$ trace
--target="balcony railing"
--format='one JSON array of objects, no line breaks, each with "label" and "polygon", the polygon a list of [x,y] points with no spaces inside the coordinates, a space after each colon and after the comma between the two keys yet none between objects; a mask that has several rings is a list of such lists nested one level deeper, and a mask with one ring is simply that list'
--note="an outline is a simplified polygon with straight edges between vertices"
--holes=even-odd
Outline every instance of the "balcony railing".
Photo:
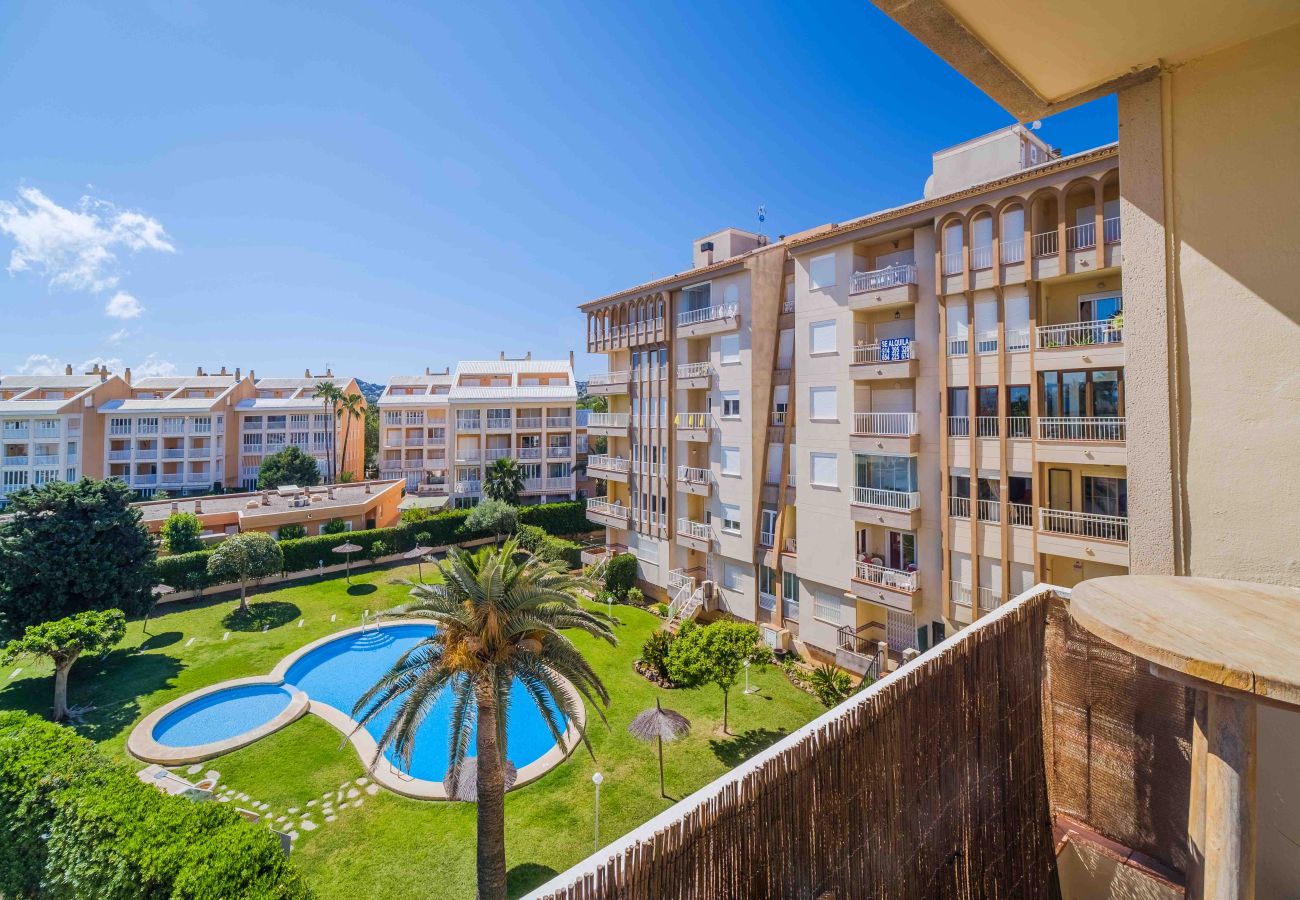
[{"label": "balcony railing", "polygon": [[1118,344],[1123,342],[1123,329],[1122,320],[1095,321],[1039,326],[1036,331],[1038,349],[1052,349],[1105,344]]},{"label": "balcony railing", "polygon": [[560,476],[558,477],[548,477],[544,479],[544,489],[548,491],[569,491],[573,490],[574,484],[573,476]]},{"label": "balcony railing", "polygon": [[878,290],[917,283],[917,270],[913,264],[891,266],[876,270],[852,273],[850,283],[850,294]]},{"label": "balcony railing", "polygon": [[949,416],[947,421],[948,429],[947,433],[951,437],[969,437],[970,433],[970,420],[968,416]]},{"label": "balcony railing", "polygon": [[685,483],[705,485],[711,483],[712,476],[710,469],[680,465],[677,468],[677,480]]},{"label": "balcony railing", "polygon": [[476,448],[468,448],[464,449],[457,449],[455,452],[455,458],[458,462],[475,463],[481,461],[482,457],[482,451]]},{"label": "balcony railing", "polygon": [[981,332],[975,335],[976,350],[977,354],[984,355],[997,353],[998,349],[998,335],[996,330]]},{"label": "balcony railing", "polygon": [[1039,439],[1045,441],[1095,442],[1125,442],[1126,417],[1040,417],[1038,421],[1039,429]]},{"label": "balcony railing", "polygon": [[1128,517],[1122,517],[1044,508],[1040,508],[1040,529],[1045,532],[1126,543],[1128,542]]},{"label": "balcony railing", "polygon": [[770,425],[779,428],[785,426],[788,413],[782,410],[772,412],[770,418]]},{"label": "balcony railing", "polygon": [[629,512],[628,508],[620,503],[610,503],[607,498],[588,498],[587,503],[587,509],[589,513],[626,520]]},{"label": "balcony railing", "polygon": [[164,448],[162,451],[162,458],[167,459],[183,459],[185,456],[185,448]]},{"label": "balcony railing", "polygon": [[1009,503],[1009,510],[1010,524],[1017,527],[1032,527],[1033,523],[1033,508],[1031,504],[1017,503]]},{"label": "balcony railing", "polygon": [[111,461],[128,461],[131,457],[131,451],[129,450],[110,450],[108,453],[108,459]]},{"label": "balcony railing", "polygon": [[593,413],[589,415],[588,423],[588,427],[602,427],[625,428],[629,425],[629,413]]},{"label": "balcony railing", "polygon": [[977,512],[979,520],[992,523],[1000,523],[1001,519],[1000,510],[1000,502],[996,500],[981,499],[977,501]]},{"label": "balcony railing", "polygon": [[976,431],[978,437],[997,437],[999,434],[999,427],[1000,421],[998,416],[976,416]]},{"label": "balcony railing", "polygon": [[492,462],[499,459],[506,458],[511,456],[511,448],[488,448],[484,453],[483,459],[488,462]]},{"label": "balcony railing", "polygon": [[1121,242],[1121,221],[1120,217],[1111,217],[1103,219],[1103,239],[1106,244]]},{"label": "balcony railing", "polygon": [[546,417],[546,427],[549,429],[564,429],[571,428],[573,424],[573,419],[569,416],[561,416],[557,417]]},{"label": "balcony railing", "polygon": [[879,343],[855,345],[853,364],[868,364],[906,361],[917,358],[915,354],[915,342],[910,340],[905,343],[883,345]]},{"label": "balcony railing", "polygon": [[793,314],[795,311],[795,301],[792,299],[787,299],[783,301],[782,310],[782,314]]},{"label": "balcony railing", "polygon": [[602,373],[596,373],[590,376],[588,380],[588,385],[607,385],[625,382],[629,380],[629,372],[625,370],[621,371],[614,371]]},{"label": "balcony railing", "polygon": [[1084,224],[1068,227],[1066,233],[1067,250],[1074,251],[1096,247],[1096,231],[1095,222],[1089,222]]},{"label": "balcony railing", "polygon": [[706,412],[687,412],[678,414],[676,424],[679,429],[711,429],[715,427],[715,422],[712,413]]},{"label": "balcony railing", "polygon": [[944,275],[952,275],[961,274],[963,270],[963,253],[960,251],[944,254],[942,258],[942,271]]},{"label": "balcony railing", "polygon": [[712,530],[709,524],[694,521],[688,518],[678,518],[676,532],[685,535],[688,537],[700,540],[711,541],[712,537]]},{"label": "balcony railing", "polygon": [[907,572],[865,562],[855,562],[855,578],[860,581],[871,583],[908,593],[913,593],[917,590],[919,581],[918,572]]},{"label": "balcony railing", "polygon": [[493,431],[507,431],[511,429],[512,425],[512,419],[508,417],[488,417],[486,430]]},{"label": "balcony railing", "polygon": [[572,457],[572,447],[567,445],[562,446],[551,446],[547,448],[547,457],[551,459],[566,459]]},{"label": "balcony railing", "polygon": [[543,450],[539,447],[520,447],[515,452],[516,457],[521,460],[538,460],[542,458]]},{"label": "balcony railing", "polygon": [[907,512],[919,509],[920,505],[920,493],[914,491],[910,492],[864,487],[853,488],[853,504],[884,508]]},{"label": "balcony railing", "polygon": [[691,379],[705,377],[712,377],[713,371],[711,365],[707,362],[679,364],[676,369],[676,377],[679,379]]},{"label": "balcony railing", "polygon": [[971,502],[969,496],[954,496],[949,496],[949,514],[951,518],[970,519],[970,506]]},{"label": "balcony railing", "polygon": [[973,612],[973,600],[972,591],[970,585],[955,580],[951,580],[950,585],[950,591],[951,601],[954,606],[960,607],[968,612]]},{"label": "balcony railing", "polygon": [[993,260],[992,248],[990,244],[989,246],[976,246],[971,248],[971,266],[972,270],[982,270],[992,268]]},{"label": "balcony railing", "polygon": [[956,336],[950,336],[947,340],[948,356],[966,356],[969,352],[970,338],[965,335],[958,335]]},{"label": "balcony railing", "polygon": [[854,433],[859,434],[883,436],[908,436],[917,434],[917,416],[915,412],[860,412],[854,414]]},{"label": "balcony railing", "polygon": [[1006,331],[1006,349],[1008,353],[1012,353],[1027,352],[1030,348],[1031,337],[1029,328],[1009,330]]},{"label": "balcony railing", "polygon": [[5,467],[26,467],[29,461],[29,457],[25,456],[5,456],[0,461]]},{"label": "balcony railing", "polygon": [[[130,435],[132,432],[132,426],[128,424],[126,425],[110,425],[109,432],[112,435]],[[27,431],[23,428],[21,436],[26,436]],[[6,431],[4,436],[9,436],[10,432]]]},{"label": "balcony railing", "polygon": [[734,316],[738,308],[736,303],[726,303],[693,310],[684,311],[678,314],[678,326],[687,326],[715,321]]},{"label": "balcony railing", "polygon": [[616,472],[628,472],[630,465],[630,461],[626,458],[600,454],[588,456],[588,468]]},{"label": "balcony railing", "polygon": [[1024,258],[1024,241],[1022,237],[1014,240],[1003,240],[1000,244],[1000,250],[1001,262],[1004,264],[1011,264],[1023,262]]},{"label": "balcony railing", "polygon": [[1028,439],[1031,435],[1031,418],[1027,416],[1009,416],[1007,419],[1007,436],[1011,439]]},{"label": "balcony railing", "polygon": [[1032,249],[1034,257],[1044,257],[1057,255],[1059,248],[1059,236],[1057,230],[1032,235]]},{"label": "balcony railing", "polygon": [[477,494],[481,492],[481,481],[477,480],[460,480],[455,482],[455,492],[462,494]]},{"label": "balcony railing", "polygon": [[543,421],[542,417],[524,417],[522,416],[515,419],[517,430],[522,430],[541,429]]}]

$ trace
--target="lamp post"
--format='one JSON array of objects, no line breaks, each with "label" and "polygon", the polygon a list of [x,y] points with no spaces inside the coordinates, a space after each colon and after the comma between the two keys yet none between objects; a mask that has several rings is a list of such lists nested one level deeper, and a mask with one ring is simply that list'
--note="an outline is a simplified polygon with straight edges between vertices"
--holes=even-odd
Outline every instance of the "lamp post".
[{"label": "lamp post", "polygon": [[593,850],[599,850],[599,805],[600,787],[604,780],[603,776],[599,771],[592,775],[592,780],[595,786],[594,844]]},{"label": "lamp post", "polygon": [[749,681],[749,674],[751,661],[747,659],[744,663],[745,681],[745,686],[743,692],[744,695],[748,695],[758,691],[758,687],[751,688]]}]

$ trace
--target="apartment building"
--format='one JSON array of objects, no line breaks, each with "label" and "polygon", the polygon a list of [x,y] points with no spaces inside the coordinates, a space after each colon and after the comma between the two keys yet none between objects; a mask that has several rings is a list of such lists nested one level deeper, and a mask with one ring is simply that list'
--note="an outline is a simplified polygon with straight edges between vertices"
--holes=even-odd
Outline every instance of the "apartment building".
[{"label": "apartment building", "polygon": [[103,478],[103,456],[98,449],[103,439],[102,419],[96,413],[100,404],[129,395],[129,385],[122,377],[111,374],[97,365],[89,373],[75,376],[70,365],[63,375],[37,376],[13,375],[0,376],[0,509],[5,505],[7,495],[27,487],[54,481],[75,481],[84,477]]},{"label": "apartment building", "polygon": [[504,456],[516,459],[523,470],[525,504],[573,499],[577,490],[575,475],[581,433],[576,414],[577,392],[572,360],[534,360],[531,354],[511,360],[502,353],[498,360],[462,361],[454,371],[392,378],[380,399],[380,466],[382,478],[403,478],[409,491],[448,496],[455,507],[475,506],[481,497],[485,468]]},{"label": "apartment building", "polygon": [[308,369],[301,378],[256,378],[250,369],[249,377],[253,380],[254,394],[236,402],[239,439],[239,484],[246,490],[255,489],[263,458],[290,446],[297,446],[316,460],[323,481],[341,478],[346,472],[357,481],[365,475],[365,400],[360,403],[359,414],[338,414],[316,394],[323,383],[332,383],[346,395],[362,395],[355,378],[336,378],[328,368],[323,374],[313,375]]},{"label": "apartment building", "polygon": [[126,396],[110,399],[96,408],[103,421],[103,477],[117,477],[146,497],[162,489],[172,493],[207,493],[225,486],[237,477],[238,449],[236,403],[256,394],[252,374],[243,376],[238,368],[232,374],[224,368],[211,374],[198,367],[194,376],[145,377],[132,382],[129,370],[123,376],[128,388]]},{"label": "apartment building", "polygon": [[695,241],[692,269],[588,304],[588,350],[607,354],[609,372],[592,377],[588,390],[610,396],[610,413],[591,416],[590,431],[610,440],[607,454],[589,457],[588,472],[608,485],[605,495],[589,501],[589,516],[607,526],[610,549],[636,553],[644,587],[672,601],[675,615],[725,612],[791,633],[812,651],[864,672],[883,641],[893,653],[925,648],[1041,579],[1065,585],[1127,568],[1123,321],[1117,209],[1118,159],[1114,146],[1062,159],[1031,130],[1017,126],[939,152],[921,201],[769,243],[760,236],[730,228]]}]

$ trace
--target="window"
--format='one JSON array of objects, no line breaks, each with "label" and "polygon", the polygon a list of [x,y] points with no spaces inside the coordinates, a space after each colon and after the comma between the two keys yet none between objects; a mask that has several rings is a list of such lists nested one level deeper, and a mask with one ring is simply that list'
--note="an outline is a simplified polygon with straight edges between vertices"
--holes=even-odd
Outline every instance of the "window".
[{"label": "window", "polygon": [[723,572],[723,588],[731,590],[741,590],[742,570],[739,566],[728,563],[724,563]]},{"label": "window", "polygon": [[[764,595],[774,596],[776,592],[776,575],[775,570],[765,565],[760,565],[758,579],[759,583],[758,587],[760,598]],[[770,610],[774,609],[774,602],[769,606],[763,606],[764,609]]]},{"label": "window", "polygon": [[739,447],[724,447],[721,448],[721,472],[725,475],[738,476],[741,474],[740,469],[740,451]]},{"label": "window", "polygon": [[814,618],[836,626],[840,625],[840,604],[838,598],[834,596],[818,592],[814,598]]},{"label": "window", "polygon": [[740,416],[740,391],[727,391],[722,393],[722,417],[728,419],[738,419]]},{"label": "window", "polygon": [[834,252],[815,257],[810,260],[809,267],[810,288],[814,290],[834,286],[836,282],[836,258]]},{"label": "window", "polygon": [[904,492],[912,492],[917,490],[917,458],[909,456],[892,456],[869,454],[855,454],[855,482],[857,487]]},{"label": "window", "polygon": [[760,536],[760,545],[767,547],[771,547],[775,545],[775,540],[777,513],[776,509],[764,508],[761,511]]},{"label": "window", "polygon": [[798,578],[793,572],[785,571],[782,575],[782,596],[783,616],[788,619],[799,619],[799,602],[800,594]]},{"label": "window", "polygon": [[837,472],[837,454],[824,452],[810,452],[810,483],[815,486],[838,487]]},{"label": "window", "polygon": [[741,362],[740,349],[740,337],[737,333],[720,336],[720,355],[722,364],[736,364]]},{"label": "window", "polygon": [[722,531],[739,534],[741,526],[740,517],[740,510],[739,506],[727,504],[722,504]]},{"label": "window", "polygon": [[1088,476],[1082,476],[1081,480],[1083,505],[1083,512],[1093,514],[1120,517],[1127,517],[1127,480],[1123,478]]},{"label": "window", "polygon": [[834,421],[838,420],[837,409],[837,390],[835,386],[810,387],[810,420]]},{"label": "window", "polygon": [[836,322],[832,320],[809,323],[809,352],[812,355],[836,353]]}]

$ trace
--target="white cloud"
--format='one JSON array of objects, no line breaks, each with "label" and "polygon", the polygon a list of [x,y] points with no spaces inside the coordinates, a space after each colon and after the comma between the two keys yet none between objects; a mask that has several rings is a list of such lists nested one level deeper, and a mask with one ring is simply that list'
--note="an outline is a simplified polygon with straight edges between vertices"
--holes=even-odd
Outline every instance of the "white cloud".
[{"label": "white cloud", "polygon": [[177,368],[173,363],[159,358],[157,353],[151,353],[137,366],[133,368],[133,374],[139,376],[173,376],[177,374]]},{"label": "white cloud", "polygon": [[107,358],[100,356],[96,356],[85,360],[77,366],[74,366],[74,372],[79,374],[88,372],[97,365],[110,371],[116,373],[122,373],[124,366],[122,358]]},{"label": "white cloud", "polygon": [[52,356],[45,354],[30,354],[23,363],[19,364],[16,370],[18,374],[27,375],[49,375],[64,374],[65,366]]},{"label": "white cloud", "polygon": [[[65,365],[56,358],[47,354],[30,354],[24,362],[18,365],[16,373],[26,375],[62,375],[65,371]],[[132,367],[134,377],[159,376],[175,376],[178,371],[175,364],[159,357],[158,353],[151,353],[140,363]],[[97,365],[119,374],[125,370],[125,361],[119,357],[92,356],[73,366],[73,371],[78,374],[89,371]]]},{"label": "white cloud", "polygon": [[122,319],[131,319],[139,317],[144,311],[143,305],[132,295],[123,291],[119,291],[110,298],[105,307],[105,314],[110,317]]},{"label": "white cloud", "polygon": [[128,337],[133,333],[131,329],[125,327],[120,329],[119,329],[108,336],[107,341],[110,344],[116,344]]},{"label": "white cloud", "polygon": [[60,206],[35,187],[19,188],[16,202],[0,201],[0,231],[15,240],[7,269],[12,274],[36,269],[42,272],[51,286],[94,292],[112,289],[118,285],[116,249],[123,248],[132,252],[148,251],[173,252],[174,248],[160,222],[139,212],[119,209],[110,202],[87,196],[81,198],[75,210]]}]

